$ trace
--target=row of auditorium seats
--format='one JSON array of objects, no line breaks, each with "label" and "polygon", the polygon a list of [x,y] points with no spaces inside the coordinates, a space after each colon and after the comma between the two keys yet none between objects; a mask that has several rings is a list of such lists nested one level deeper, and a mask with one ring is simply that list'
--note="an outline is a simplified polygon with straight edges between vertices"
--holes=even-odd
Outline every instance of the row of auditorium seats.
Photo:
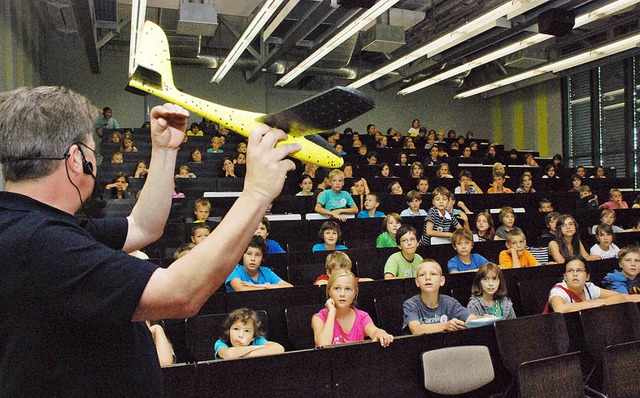
[{"label": "row of auditorium seats", "polygon": [[[486,386],[467,397],[502,395],[528,397],[553,396],[583,396],[583,374],[588,389],[596,389],[612,396],[637,396],[639,389],[634,378],[637,356],[640,351],[640,314],[635,303],[628,303],[565,314],[552,314],[521,317],[514,320],[500,321],[493,325],[454,332],[415,336],[398,336],[387,349],[374,342],[353,343],[317,349],[301,349],[274,356],[220,361],[207,361],[213,354],[213,343],[217,338],[212,329],[219,330],[219,323],[226,315],[200,316],[184,321],[165,321],[165,327],[172,332],[171,337],[178,339],[182,333],[184,347],[197,353],[190,359],[198,364],[179,364],[164,368],[166,396],[224,396],[242,394],[248,396],[346,396],[432,397],[439,396],[426,390],[421,353],[448,347],[483,346],[488,348],[491,359],[487,366],[493,367],[494,378]],[[461,383],[460,377],[472,377],[465,372],[482,364],[472,363],[465,369],[457,369],[451,374],[442,373],[437,376],[451,383]],[[276,340],[272,333],[274,322],[270,314],[260,313],[268,325],[270,340]],[[310,331],[309,319],[312,312],[307,312],[308,318],[296,320],[299,334],[303,327]],[[443,364],[427,367],[437,373],[448,366]],[[548,370],[531,374],[529,367],[540,370],[540,365]],[[292,310],[298,306],[285,309],[288,318]]]},{"label": "row of auditorium seats", "polygon": [[[198,316],[225,313],[243,307],[266,311],[269,327],[269,338],[280,343],[288,350],[313,347],[306,345],[311,341],[310,315],[322,308],[326,299],[325,287],[307,285],[290,288],[237,292],[217,292],[212,295],[199,312]],[[413,278],[391,280],[378,280],[360,283],[357,304],[359,308],[369,313],[376,324],[395,335],[401,335],[402,304],[407,297],[420,293]],[[517,315],[522,316],[542,313],[549,291],[554,284],[561,280],[564,268],[562,264],[522,269],[504,270],[504,278]],[[445,284],[441,289],[441,293],[451,295],[465,305],[469,299],[474,273],[462,273],[445,276]],[[192,357],[187,348],[185,337],[185,319],[164,321],[167,333],[173,343],[179,363],[190,361]],[[606,274],[616,268],[618,262],[614,259],[591,262],[592,280],[600,282]],[[291,307],[302,308],[308,317],[297,317],[295,322],[291,322],[289,312],[296,310]]]},{"label": "row of auditorium seats", "polygon": [[[272,221],[270,238],[276,241],[287,251],[292,253],[299,252],[303,255],[310,255],[311,248],[314,244],[319,242],[318,232],[325,219],[306,220],[305,219],[286,221]],[[360,219],[354,218],[340,224],[342,231],[342,241],[348,248],[370,250],[374,248],[376,238],[383,230],[383,219]],[[544,246],[540,239],[544,226],[542,214],[537,212],[532,213],[517,213],[515,224],[523,229],[529,246],[538,247]],[[162,247],[173,249],[190,240],[189,236],[191,227],[182,223],[169,223],[162,238],[150,246],[155,248]],[[576,219],[580,227],[582,243],[589,249],[595,242],[595,238],[586,231],[599,222],[599,211],[576,214]],[[504,248],[504,242],[498,241],[491,242],[480,242],[476,244],[475,251],[481,254],[488,254],[487,258],[497,258],[497,254]],[[616,224],[625,227],[631,226],[633,220],[640,217],[640,210],[636,209],[615,210],[618,218]],[[638,239],[637,232],[626,232],[617,234],[616,239],[618,246],[628,243],[635,243]],[[424,223],[424,217],[405,218],[404,222],[413,226],[420,235],[423,231]],[[438,253],[450,254],[453,250],[450,245],[436,246]],[[428,247],[420,247],[419,252],[424,250],[427,254],[432,250]],[[470,215],[470,222],[474,224],[475,216]],[[500,224],[495,213],[496,228]],[[209,223],[215,229],[216,223]],[[157,258],[164,257],[155,255],[151,256]]]}]

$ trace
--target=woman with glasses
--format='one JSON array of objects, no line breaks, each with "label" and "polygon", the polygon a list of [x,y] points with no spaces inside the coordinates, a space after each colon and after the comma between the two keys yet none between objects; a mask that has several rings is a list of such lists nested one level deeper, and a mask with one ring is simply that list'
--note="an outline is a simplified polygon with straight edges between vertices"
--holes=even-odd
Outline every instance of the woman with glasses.
[{"label": "woman with glasses", "polygon": [[586,260],[582,256],[567,257],[563,281],[552,288],[549,294],[549,302],[544,312],[548,312],[550,305],[554,312],[559,312],[561,313],[579,311],[585,309],[620,303],[625,301],[624,296],[617,292],[601,288],[590,282],[590,269]]},{"label": "woman with glasses", "polygon": [[564,263],[566,259],[575,256],[581,256],[589,261],[596,260],[600,260],[599,256],[592,256],[588,253],[580,240],[577,232],[578,226],[574,218],[570,215],[562,215],[557,222],[557,232],[555,240],[553,240],[548,244],[549,258],[556,263]]}]

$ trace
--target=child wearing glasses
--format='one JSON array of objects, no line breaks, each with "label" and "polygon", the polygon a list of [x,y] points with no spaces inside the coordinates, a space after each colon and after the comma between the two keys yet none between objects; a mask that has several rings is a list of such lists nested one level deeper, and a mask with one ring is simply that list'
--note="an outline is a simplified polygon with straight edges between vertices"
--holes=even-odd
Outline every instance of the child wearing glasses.
[{"label": "child wearing glasses", "polygon": [[555,240],[552,240],[548,245],[549,256],[555,263],[564,263],[566,258],[577,256],[581,256],[589,261],[602,259],[598,256],[592,256],[588,253],[580,240],[577,232],[578,226],[574,218],[570,215],[563,215],[558,218],[557,225],[557,232]]},{"label": "child wearing glasses", "polygon": [[586,260],[580,256],[567,257],[563,281],[552,288],[549,295],[548,305],[544,308],[547,313],[551,308],[555,312],[565,313],[579,311],[585,309],[592,308],[619,303],[626,301],[623,295],[614,291],[601,288],[590,282],[590,269]]}]

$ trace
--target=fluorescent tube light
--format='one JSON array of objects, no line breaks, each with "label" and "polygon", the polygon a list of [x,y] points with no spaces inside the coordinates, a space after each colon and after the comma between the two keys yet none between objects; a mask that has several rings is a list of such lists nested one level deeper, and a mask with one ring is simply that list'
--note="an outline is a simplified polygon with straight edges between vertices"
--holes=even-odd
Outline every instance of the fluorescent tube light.
[{"label": "fluorescent tube light", "polygon": [[[479,34],[495,26],[496,21],[508,14],[515,16],[519,15],[526,10],[528,2],[521,0],[513,0],[502,4],[502,5],[484,14],[453,31],[444,35],[404,56],[350,84],[348,87],[353,88],[359,88],[415,60],[424,56],[431,57]],[[541,4],[549,0],[539,0]]]},{"label": "fluorescent tube light", "polygon": [[495,82],[470,90],[466,91],[455,96],[456,99],[465,98],[521,81],[528,79],[535,76],[547,73],[555,73],[613,55],[625,51],[635,48],[640,38],[640,34],[637,34],[577,55],[541,66],[537,68],[499,80]]},{"label": "fluorescent tube light", "polygon": [[247,48],[256,36],[262,29],[282,3],[285,0],[267,0],[254,18],[238,41],[227,56],[222,64],[214,75],[210,82],[219,83],[229,71],[241,55]]},{"label": "fluorescent tube light", "polygon": [[[398,93],[398,95],[406,95],[422,89],[442,81],[461,74],[480,66],[547,40],[553,36],[539,33],[515,43],[478,58],[467,63],[451,69],[401,90]],[[580,27],[604,17],[618,12],[623,9],[640,2],[640,0],[618,0],[588,13],[576,17],[575,22],[574,29]]]},{"label": "fluorescent tube light", "polygon": [[279,80],[274,84],[280,86],[284,86],[290,82],[333,50],[356,33],[361,30],[367,25],[398,2],[400,0],[379,0],[376,4],[365,12],[357,19],[350,24],[333,37]]}]

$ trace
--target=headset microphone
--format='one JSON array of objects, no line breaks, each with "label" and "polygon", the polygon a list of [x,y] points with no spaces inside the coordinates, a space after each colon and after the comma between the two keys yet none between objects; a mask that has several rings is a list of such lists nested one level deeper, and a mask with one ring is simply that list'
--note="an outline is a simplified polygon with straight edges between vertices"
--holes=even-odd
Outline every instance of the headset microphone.
[{"label": "headset microphone", "polygon": [[[108,202],[104,199],[103,190],[102,186],[93,173],[90,173],[94,181],[94,186],[92,196],[92,202],[94,207],[98,209],[104,209]],[[98,196],[96,198],[96,192]]]},{"label": "headset microphone", "polygon": [[[87,160],[82,149],[78,148],[81,155],[82,165],[84,173],[90,175],[94,180],[94,185],[92,195],[92,203],[94,208],[100,209],[104,209],[107,204],[103,194],[103,189],[100,183],[97,179],[93,172],[94,170],[93,164]],[[97,192],[98,197],[95,196]]]}]

